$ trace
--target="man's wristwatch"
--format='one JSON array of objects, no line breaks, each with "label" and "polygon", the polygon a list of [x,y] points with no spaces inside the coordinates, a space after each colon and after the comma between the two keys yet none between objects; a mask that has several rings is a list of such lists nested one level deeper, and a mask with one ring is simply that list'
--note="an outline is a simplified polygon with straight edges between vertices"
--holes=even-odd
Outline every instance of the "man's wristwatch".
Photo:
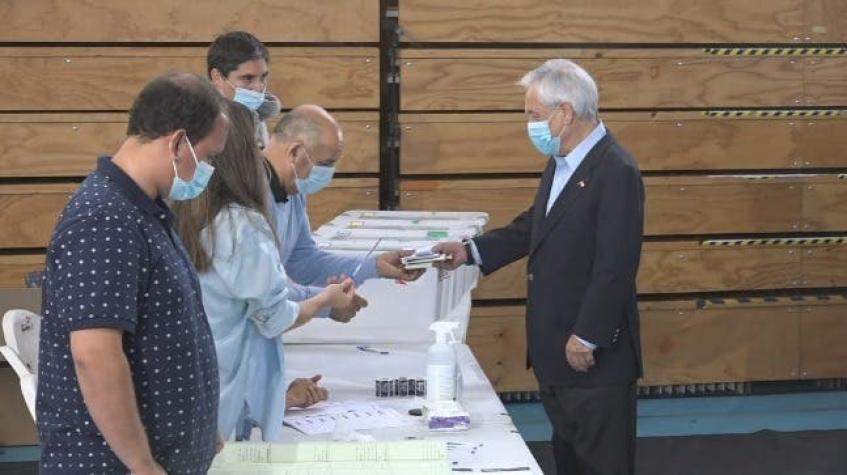
[{"label": "man's wristwatch", "polygon": [[471,240],[466,238],[461,241],[464,247],[467,256],[467,260],[466,265],[472,265],[476,264],[472,250]]}]

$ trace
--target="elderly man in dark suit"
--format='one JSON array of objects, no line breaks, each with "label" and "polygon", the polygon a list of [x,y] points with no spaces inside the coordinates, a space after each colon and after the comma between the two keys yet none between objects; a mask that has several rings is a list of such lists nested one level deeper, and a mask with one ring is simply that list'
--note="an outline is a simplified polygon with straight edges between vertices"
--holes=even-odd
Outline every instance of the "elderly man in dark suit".
[{"label": "elderly man in dark suit", "polygon": [[534,204],[505,227],[466,241],[441,243],[435,248],[454,257],[444,268],[452,269],[465,264],[478,265],[486,275],[528,255],[528,287],[527,310],[528,361],[539,380],[542,402],[554,428],[553,445],[558,474],[631,474],[634,470],[636,422],[636,380],[641,374],[639,323],[635,283],[642,242],[644,189],[637,163],[598,119],[598,94],[595,82],[584,69],[569,60],[553,59],[526,74],[518,83],[526,89],[525,106],[530,140],[547,161]]}]

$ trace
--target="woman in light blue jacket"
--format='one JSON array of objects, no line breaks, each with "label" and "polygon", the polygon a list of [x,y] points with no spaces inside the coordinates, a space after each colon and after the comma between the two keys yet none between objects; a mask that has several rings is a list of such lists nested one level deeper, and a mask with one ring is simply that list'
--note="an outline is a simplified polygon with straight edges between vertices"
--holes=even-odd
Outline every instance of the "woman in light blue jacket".
[{"label": "woman in light blue jacket", "polygon": [[289,282],[279,256],[279,237],[273,227],[266,200],[268,185],[265,161],[255,143],[254,120],[249,110],[237,103],[230,103],[228,111],[230,125],[226,147],[222,153],[209,161],[215,168],[206,193],[193,200],[177,203],[175,207],[180,235],[199,273],[205,309],[215,340],[220,377],[219,428],[226,440],[234,434],[246,436],[254,423],[261,427],[263,440],[276,440],[281,430],[286,404],[304,407],[327,398],[326,390],[316,385],[320,376],[296,380],[287,389],[282,334],[287,330],[306,323],[324,308],[349,308],[357,304],[352,280],[327,286],[322,292],[301,302],[289,301]]}]

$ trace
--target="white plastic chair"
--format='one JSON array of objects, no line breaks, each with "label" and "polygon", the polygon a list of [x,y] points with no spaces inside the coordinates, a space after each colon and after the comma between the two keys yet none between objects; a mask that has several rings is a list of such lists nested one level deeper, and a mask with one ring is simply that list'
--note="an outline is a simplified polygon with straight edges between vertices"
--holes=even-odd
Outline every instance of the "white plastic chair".
[{"label": "white plastic chair", "polygon": [[36,420],[35,407],[37,388],[38,352],[40,324],[41,316],[26,310],[14,309],[6,312],[3,318],[2,327],[6,345],[0,347],[0,352],[19,377],[21,389],[25,402],[33,420]]}]

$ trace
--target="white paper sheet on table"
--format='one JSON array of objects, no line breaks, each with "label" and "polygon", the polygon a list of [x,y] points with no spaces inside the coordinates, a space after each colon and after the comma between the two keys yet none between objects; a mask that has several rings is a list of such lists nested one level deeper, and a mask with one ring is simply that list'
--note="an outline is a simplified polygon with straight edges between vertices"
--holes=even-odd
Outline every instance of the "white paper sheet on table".
[{"label": "white paper sheet on table", "polygon": [[293,409],[288,412],[283,423],[308,435],[328,434],[333,432],[339,423],[343,423],[345,429],[355,431],[399,427],[409,425],[410,421],[395,409],[374,404],[355,401],[347,401],[336,403],[322,403],[311,408],[298,410]]},{"label": "white paper sheet on table", "polygon": [[266,475],[333,475],[337,474],[364,475],[441,475],[450,474],[446,445],[442,442],[432,441],[403,441],[397,442],[346,443],[336,442],[310,442],[291,444],[253,443],[231,443],[226,445],[221,453],[217,456],[209,473],[215,475],[245,474]]}]

